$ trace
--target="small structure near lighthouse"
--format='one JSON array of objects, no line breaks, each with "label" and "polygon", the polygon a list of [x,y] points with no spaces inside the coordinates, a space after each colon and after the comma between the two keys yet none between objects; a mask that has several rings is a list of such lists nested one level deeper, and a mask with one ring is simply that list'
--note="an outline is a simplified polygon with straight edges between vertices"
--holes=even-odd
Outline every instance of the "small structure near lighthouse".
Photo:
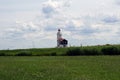
[{"label": "small structure near lighthouse", "polygon": [[57,36],[57,47],[67,47],[68,41],[66,39],[62,38],[62,34],[60,29],[58,29]]}]

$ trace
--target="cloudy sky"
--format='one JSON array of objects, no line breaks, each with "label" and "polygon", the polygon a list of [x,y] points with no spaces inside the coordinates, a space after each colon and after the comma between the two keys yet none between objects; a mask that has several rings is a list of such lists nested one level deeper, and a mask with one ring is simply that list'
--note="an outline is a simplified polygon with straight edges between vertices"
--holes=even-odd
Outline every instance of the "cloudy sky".
[{"label": "cloudy sky", "polygon": [[63,37],[69,41],[69,45],[75,46],[86,45],[90,45],[111,44],[119,44],[120,42],[120,31],[119,33],[120,27],[120,0],[0,0],[0,49],[12,49],[33,48],[41,48],[52,47],[56,47],[56,36],[57,30],[59,27],[62,31]]}]

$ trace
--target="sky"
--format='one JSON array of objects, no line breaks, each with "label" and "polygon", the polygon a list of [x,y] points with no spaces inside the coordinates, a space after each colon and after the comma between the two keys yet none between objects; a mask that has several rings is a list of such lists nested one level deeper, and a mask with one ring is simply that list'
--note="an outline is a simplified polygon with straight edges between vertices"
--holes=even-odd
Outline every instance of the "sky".
[{"label": "sky", "polygon": [[35,48],[51,48],[56,47],[56,34],[58,29],[61,29],[63,38],[67,39],[69,43],[68,47],[69,46],[73,46],[88,45],[93,45],[114,44],[120,44],[120,31],[119,33],[120,27],[120,0],[0,0],[0,49],[14,49]]}]

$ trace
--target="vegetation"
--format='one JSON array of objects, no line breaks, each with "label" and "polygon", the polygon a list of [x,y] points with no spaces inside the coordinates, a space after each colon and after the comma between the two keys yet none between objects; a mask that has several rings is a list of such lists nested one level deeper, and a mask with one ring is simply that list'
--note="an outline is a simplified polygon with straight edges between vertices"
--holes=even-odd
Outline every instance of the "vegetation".
[{"label": "vegetation", "polygon": [[39,57],[35,56],[24,57],[11,56],[7,57],[0,57],[0,80],[120,80],[120,56],[74,56],[76,57],[72,56],[71,58],[71,56],[67,57],[69,56],[48,56],[42,57],[44,56]]},{"label": "vegetation", "polygon": [[[0,80],[120,80],[120,45],[106,45],[102,46],[90,46],[78,47],[60,48],[55,48],[37,49],[29,49],[11,50],[0,50]],[[101,56],[96,56],[96,55],[100,55]],[[107,56],[107,55],[111,55],[112,56]],[[37,57],[37,56],[41,56],[42,57]],[[19,56],[24,56],[22,57]]]},{"label": "vegetation", "polygon": [[28,49],[12,50],[0,50],[0,56],[82,56],[86,55],[90,56],[91,55],[96,55],[94,56],[99,55],[120,55],[120,45],[110,45],[106,44],[108,45],[98,46],[90,46],[76,47],[60,48],[53,48],[37,49]]}]

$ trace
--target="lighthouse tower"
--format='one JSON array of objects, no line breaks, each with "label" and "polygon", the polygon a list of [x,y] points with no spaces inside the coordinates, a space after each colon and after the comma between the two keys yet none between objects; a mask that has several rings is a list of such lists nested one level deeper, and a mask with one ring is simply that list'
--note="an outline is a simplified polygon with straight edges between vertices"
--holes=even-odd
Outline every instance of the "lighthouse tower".
[{"label": "lighthouse tower", "polygon": [[58,29],[57,36],[57,47],[60,47],[60,43],[62,40],[62,34],[60,29]]},{"label": "lighthouse tower", "polygon": [[58,49],[60,47],[67,47],[68,41],[66,39],[62,38],[62,34],[60,29],[58,29],[57,36],[57,45]]}]

